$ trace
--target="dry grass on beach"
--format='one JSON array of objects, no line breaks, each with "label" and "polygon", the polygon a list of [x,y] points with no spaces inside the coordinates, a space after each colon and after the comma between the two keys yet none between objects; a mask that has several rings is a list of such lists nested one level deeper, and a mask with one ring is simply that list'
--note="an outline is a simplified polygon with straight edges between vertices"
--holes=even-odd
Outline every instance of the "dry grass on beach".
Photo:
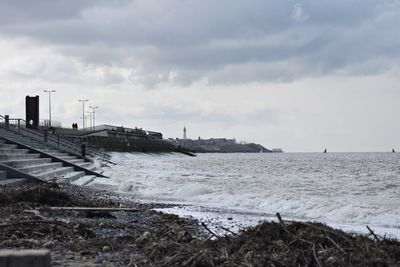
[{"label": "dry grass on beach", "polygon": [[[280,218],[280,223],[266,222],[236,234],[216,238],[206,225],[201,226],[195,221],[183,219],[176,216],[159,213],[151,210],[156,205],[148,204],[140,204],[120,199],[115,194],[69,186],[60,186],[53,184],[34,184],[0,191],[0,248],[47,248],[51,250],[53,266],[400,266],[400,242],[372,235],[370,237],[346,233],[318,223],[285,222]],[[138,211],[127,212],[52,210],[48,207],[62,207],[130,207]]]}]

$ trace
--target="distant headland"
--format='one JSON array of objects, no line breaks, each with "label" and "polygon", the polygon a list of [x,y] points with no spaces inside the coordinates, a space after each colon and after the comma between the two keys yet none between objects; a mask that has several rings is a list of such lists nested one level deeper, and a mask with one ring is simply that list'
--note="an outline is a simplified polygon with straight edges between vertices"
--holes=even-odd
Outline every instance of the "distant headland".
[{"label": "distant headland", "polygon": [[187,131],[185,126],[183,129],[183,139],[177,138],[169,138],[168,141],[174,144],[183,148],[188,149],[194,152],[199,153],[278,153],[283,152],[282,149],[268,149],[263,146],[259,144],[248,142],[237,142],[236,139],[220,138],[215,138],[203,139],[199,136],[198,139],[193,139],[187,138]]}]

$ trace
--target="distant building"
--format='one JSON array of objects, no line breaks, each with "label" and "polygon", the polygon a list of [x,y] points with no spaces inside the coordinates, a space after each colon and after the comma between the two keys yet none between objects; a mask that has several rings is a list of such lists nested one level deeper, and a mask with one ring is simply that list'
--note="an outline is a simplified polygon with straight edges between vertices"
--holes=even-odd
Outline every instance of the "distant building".
[{"label": "distant building", "polygon": [[186,128],[184,125],[183,132],[183,140],[186,140],[187,138],[186,132]]},{"label": "distant building", "polygon": [[190,139],[186,138],[186,132],[184,127],[183,136],[184,134],[183,139],[176,138],[173,142],[182,146],[193,146],[212,145],[220,146],[223,145],[235,145],[236,143],[236,139],[219,138],[201,139],[200,137],[197,139]]}]

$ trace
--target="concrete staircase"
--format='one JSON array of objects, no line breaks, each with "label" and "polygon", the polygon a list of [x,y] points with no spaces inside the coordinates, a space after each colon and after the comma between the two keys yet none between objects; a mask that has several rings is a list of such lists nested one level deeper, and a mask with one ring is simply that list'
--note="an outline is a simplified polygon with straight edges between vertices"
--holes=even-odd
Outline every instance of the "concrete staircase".
[{"label": "concrete staircase", "polygon": [[[32,179],[26,179],[33,177],[43,181],[72,182],[82,178],[85,181],[91,181],[98,176],[103,177],[102,175],[94,172],[95,168],[92,162],[84,158],[61,151],[47,145],[44,141],[42,142],[6,129],[0,127],[0,185],[6,186],[17,185],[25,182],[32,181]],[[19,174],[27,177],[15,178]]]},{"label": "concrete staircase", "polygon": [[25,136],[12,131],[0,128],[0,137],[4,137],[23,144],[49,154],[65,160],[70,161],[80,166],[84,167],[88,167],[92,164],[82,159],[78,159],[78,155],[72,155],[68,152],[64,152],[54,148],[43,141],[39,141],[28,136]]}]

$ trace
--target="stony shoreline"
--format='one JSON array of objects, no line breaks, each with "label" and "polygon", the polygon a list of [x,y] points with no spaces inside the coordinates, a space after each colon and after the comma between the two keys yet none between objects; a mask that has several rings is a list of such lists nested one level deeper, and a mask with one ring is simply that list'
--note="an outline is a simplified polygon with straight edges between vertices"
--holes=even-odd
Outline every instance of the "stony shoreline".
[{"label": "stony shoreline", "polygon": [[[371,235],[371,237],[346,233],[318,223],[290,222],[281,221],[280,223],[266,222],[236,234],[215,238],[214,233],[196,221],[162,213],[151,210],[169,206],[161,204],[143,204],[111,192],[90,189],[69,185],[61,185],[42,183],[36,183],[0,190],[0,249],[31,249],[46,248],[51,250],[52,266],[400,266],[400,245],[398,241]],[[52,210],[48,207],[85,207],[132,208],[132,211],[98,211]]]},{"label": "stony shoreline", "polygon": [[[177,216],[164,214],[152,210],[153,208],[164,207],[164,205],[135,203],[110,192],[99,190],[95,190],[69,185],[62,185],[39,183],[4,189],[0,190],[0,249],[9,248],[47,248],[51,250],[52,266],[133,266],[143,256],[138,245],[150,233],[162,230],[187,231],[187,234],[196,235],[197,222],[182,219]],[[116,208],[125,207],[133,208],[139,210],[131,212],[111,212],[57,211],[46,209],[50,207],[112,207]]]}]

